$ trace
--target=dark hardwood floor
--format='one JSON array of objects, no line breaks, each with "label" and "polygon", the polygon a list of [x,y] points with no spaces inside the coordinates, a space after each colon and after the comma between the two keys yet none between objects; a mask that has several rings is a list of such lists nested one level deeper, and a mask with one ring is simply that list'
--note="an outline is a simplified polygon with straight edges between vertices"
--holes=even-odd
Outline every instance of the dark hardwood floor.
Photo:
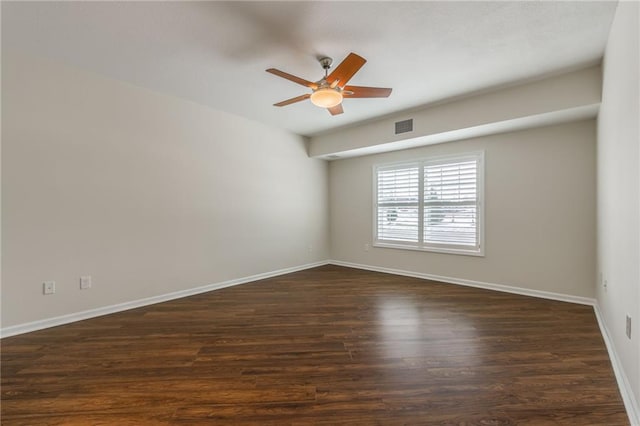
[{"label": "dark hardwood floor", "polygon": [[591,307],[333,266],[327,266],[1,340],[2,425],[97,425],[210,424],[301,425],[316,424],[389,425],[624,425],[628,423],[611,365]]}]

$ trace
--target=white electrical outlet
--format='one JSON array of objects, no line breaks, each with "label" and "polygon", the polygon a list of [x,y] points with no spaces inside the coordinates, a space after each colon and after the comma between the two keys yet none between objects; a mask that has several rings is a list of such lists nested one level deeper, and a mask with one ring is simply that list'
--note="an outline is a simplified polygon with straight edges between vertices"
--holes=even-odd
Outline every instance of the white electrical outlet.
[{"label": "white electrical outlet", "polygon": [[88,289],[92,287],[92,280],[91,276],[81,276],[80,279],[80,289]]},{"label": "white electrical outlet", "polygon": [[56,293],[55,292],[55,281],[45,281],[43,284],[43,294],[47,295]]},{"label": "white electrical outlet", "polygon": [[370,249],[370,245],[367,243],[365,243],[364,246],[364,251],[368,252]]},{"label": "white electrical outlet", "polygon": [[312,253],[313,249],[313,246],[312,245],[308,245],[308,252],[311,253]]}]

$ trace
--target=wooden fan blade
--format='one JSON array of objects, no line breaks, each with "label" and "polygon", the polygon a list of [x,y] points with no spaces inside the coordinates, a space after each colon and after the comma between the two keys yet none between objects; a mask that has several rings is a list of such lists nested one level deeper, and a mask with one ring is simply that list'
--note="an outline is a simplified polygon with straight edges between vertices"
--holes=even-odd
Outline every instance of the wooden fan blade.
[{"label": "wooden fan blade", "polygon": [[265,71],[273,74],[294,82],[301,85],[314,89],[314,90],[318,88],[317,84],[301,78],[273,68],[270,68]]},{"label": "wooden fan blade", "polygon": [[343,94],[344,97],[355,98],[368,98],[389,97],[393,89],[389,88],[366,87],[362,86],[345,86]]},{"label": "wooden fan blade", "polygon": [[302,101],[307,99],[310,98],[310,94],[306,94],[296,97],[274,104],[274,106],[282,107],[287,105]]},{"label": "wooden fan blade", "polygon": [[327,78],[327,83],[332,84],[337,79],[339,87],[344,87],[357,71],[366,63],[365,59],[354,53],[350,53],[331,73]]},{"label": "wooden fan blade", "polygon": [[343,109],[342,104],[339,104],[335,106],[327,109],[331,115],[336,115],[341,114],[344,112]]}]

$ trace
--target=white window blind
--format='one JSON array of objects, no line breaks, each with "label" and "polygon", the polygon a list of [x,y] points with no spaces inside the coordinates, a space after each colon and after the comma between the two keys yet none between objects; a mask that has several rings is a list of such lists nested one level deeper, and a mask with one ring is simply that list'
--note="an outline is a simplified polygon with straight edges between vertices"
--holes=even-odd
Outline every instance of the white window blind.
[{"label": "white window blind", "polygon": [[478,240],[477,213],[477,161],[473,159],[464,161],[425,164],[423,169],[424,187],[424,243],[476,247]]},{"label": "white window blind", "polygon": [[393,167],[379,170],[377,176],[377,219],[378,239],[403,242],[419,242],[419,217],[420,173],[419,165],[415,165],[407,165],[397,168]]},{"label": "white window blind", "polygon": [[375,170],[375,233],[374,240],[376,245],[456,253],[482,255],[482,223],[481,219],[482,173],[483,153],[473,153],[461,155],[428,159],[410,163],[377,166]]}]

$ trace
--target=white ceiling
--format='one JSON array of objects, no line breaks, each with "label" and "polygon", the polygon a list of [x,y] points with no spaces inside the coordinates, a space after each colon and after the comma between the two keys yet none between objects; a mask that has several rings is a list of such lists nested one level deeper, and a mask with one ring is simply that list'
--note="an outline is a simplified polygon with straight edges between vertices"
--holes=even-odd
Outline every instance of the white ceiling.
[{"label": "white ceiling", "polygon": [[[186,99],[305,135],[311,135],[348,124],[416,107],[465,93],[578,66],[596,63],[602,57],[616,2],[481,2],[80,2],[10,2],[2,1],[2,47],[60,60],[117,79]],[[355,85],[392,87],[394,91],[389,99],[347,99],[344,103],[345,114],[332,116],[307,101],[281,108],[272,107],[273,103],[305,93],[306,88],[264,72],[266,68],[274,67],[309,80],[318,80],[323,73],[315,57],[319,55],[332,56],[337,64],[352,50],[369,60],[349,83]]]}]

